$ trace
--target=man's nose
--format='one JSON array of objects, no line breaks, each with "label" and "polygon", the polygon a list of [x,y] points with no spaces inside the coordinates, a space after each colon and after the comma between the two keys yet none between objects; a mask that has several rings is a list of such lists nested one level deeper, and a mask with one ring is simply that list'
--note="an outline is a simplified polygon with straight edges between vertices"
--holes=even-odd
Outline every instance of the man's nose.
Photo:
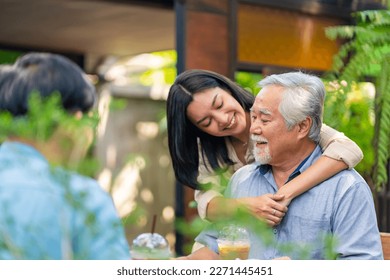
[{"label": "man's nose", "polygon": [[255,120],[251,122],[250,131],[251,134],[255,134],[257,135],[261,134],[262,130],[261,127],[260,122]]}]

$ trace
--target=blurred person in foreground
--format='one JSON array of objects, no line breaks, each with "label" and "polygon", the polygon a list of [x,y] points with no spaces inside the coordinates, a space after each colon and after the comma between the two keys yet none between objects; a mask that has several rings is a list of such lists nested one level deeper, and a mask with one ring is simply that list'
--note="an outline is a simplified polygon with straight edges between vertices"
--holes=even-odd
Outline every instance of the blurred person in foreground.
[{"label": "blurred person in foreground", "polygon": [[96,91],[84,72],[75,63],[60,55],[45,53],[29,53],[19,58],[13,65],[2,65],[0,71],[0,259],[130,259],[129,250],[121,221],[117,214],[111,198],[95,181],[74,171],[66,171],[63,166],[76,168],[85,156],[93,138],[93,125],[97,125],[97,118],[86,114],[93,106],[96,99]]},{"label": "blurred person in foreground", "polygon": [[[251,228],[249,259],[273,259],[287,256],[292,259],[322,259],[326,258],[343,259],[384,259],[371,190],[365,181],[354,169],[342,171],[297,197],[292,201],[286,214],[279,225],[265,228],[265,232],[260,234]],[[269,193],[276,193],[280,187],[309,168],[321,155],[321,150],[318,144],[321,127],[325,89],[321,80],[317,77],[299,72],[268,76],[260,82],[261,89],[251,109],[251,123],[250,132],[254,147],[255,163],[242,167],[232,177],[227,188],[226,196],[235,198],[257,196]],[[185,259],[218,259],[217,228],[214,224],[214,228],[204,230],[195,240],[203,246]],[[327,252],[327,246],[331,247],[332,253]]]}]

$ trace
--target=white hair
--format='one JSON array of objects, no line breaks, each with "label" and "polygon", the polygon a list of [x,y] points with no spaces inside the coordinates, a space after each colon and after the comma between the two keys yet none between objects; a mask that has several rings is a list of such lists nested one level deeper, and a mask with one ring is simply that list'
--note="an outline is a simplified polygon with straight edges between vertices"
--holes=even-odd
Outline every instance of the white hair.
[{"label": "white hair", "polygon": [[292,72],[288,73],[270,75],[259,82],[259,86],[263,88],[264,87],[274,85],[284,88],[282,101],[279,106],[279,111],[282,115],[286,123],[287,129],[289,129],[301,122],[307,117],[312,118],[312,124],[309,133],[309,138],[316,142],[319,142],[322,121],[323,107],[325,95],[325,88],[323,82],[318,77],[300,72]]}]

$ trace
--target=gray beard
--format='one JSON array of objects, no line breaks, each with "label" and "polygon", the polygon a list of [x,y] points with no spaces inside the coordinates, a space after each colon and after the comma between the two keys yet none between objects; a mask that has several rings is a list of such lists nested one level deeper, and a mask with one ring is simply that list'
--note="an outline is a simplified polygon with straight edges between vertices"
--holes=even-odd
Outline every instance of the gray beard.
[{"label": "gray beard", "polygon": [[270,154],[270,152],[268,146],[264,149],[264,150],[262,154],[260,156],[260,148],[254,147],[253,153],[254,152],[255,161],[260,164],[269,164],[272,158]]}]

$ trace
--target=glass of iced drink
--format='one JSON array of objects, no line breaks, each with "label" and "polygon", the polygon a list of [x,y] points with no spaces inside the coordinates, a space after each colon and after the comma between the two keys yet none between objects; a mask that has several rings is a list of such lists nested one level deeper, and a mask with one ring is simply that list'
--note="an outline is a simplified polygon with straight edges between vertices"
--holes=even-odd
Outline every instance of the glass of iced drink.
[{"label": "glass of iced drink", "polygon": [[147,260],[156,260],[169,259],[171,255],[169,244],[167,240],[164,237],[157,233],[142,233],[136,237],[133,241],[131,245],[131,251],[130,251],[132,259]]},{"label": "glass of iced drink", "polygon": [[244,260],[248,259],[249,252],[250,248],[250,244],[249,233],[245,228],[234,225],[230,225],[224,227],[220,230],[218,239],[217,240],[219,252],[221,259],[226,260],[234,260],[239,259]]}]

